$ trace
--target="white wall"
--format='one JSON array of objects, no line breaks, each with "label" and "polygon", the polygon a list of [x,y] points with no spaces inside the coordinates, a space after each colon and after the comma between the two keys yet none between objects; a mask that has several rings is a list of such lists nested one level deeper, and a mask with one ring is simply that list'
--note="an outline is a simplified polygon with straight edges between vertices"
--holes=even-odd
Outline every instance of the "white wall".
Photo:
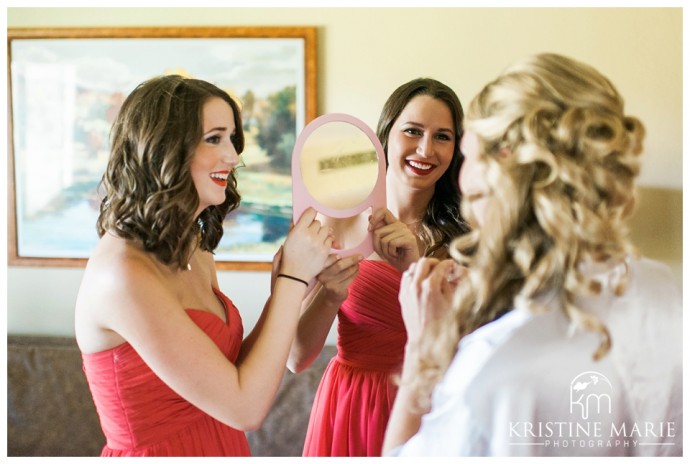
[{"label": "white wall", "polygon": [[[626,98],[627,111],[645,121],[648,132],[641,182],[642,201],[634,222],[634,236],[644,253],[669,263],[681,283],[682,264],[682,8],[558,8],[554,9],[508,8],[285,8],[192,8],[138,9],[84,8],[8,8],[7,27],[168,26],[314,25],[318,27],[318,113],[345,112],[355,115],[374,127],[383,101],[396,86],[414,77],[431,76],[451,85],[465,103],[508,63],[527,54],[551,50],[591,63],[610,78]],[[8,272],[8,333],[73,334],[73,307],[82,269],[9,267]],[[268,274],[263,272],[220,272],[220,286],[241,309],[247,328],[252,327],[267,295]],[[336,342],[333,331],[329,341]]]}]

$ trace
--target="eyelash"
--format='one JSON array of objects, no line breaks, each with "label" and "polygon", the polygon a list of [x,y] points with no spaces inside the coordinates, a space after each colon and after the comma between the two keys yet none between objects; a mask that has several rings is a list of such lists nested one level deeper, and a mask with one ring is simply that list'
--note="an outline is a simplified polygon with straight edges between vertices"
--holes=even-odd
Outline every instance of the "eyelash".
[{"label": "eyelash", "polygon": [[[215,144],[219,144],[222,138],[220,135],[211,135],[204,140],[208,143]],[[237,143],[237,135],[233,133],[230,137],[230,140],[234,147]]]},{"label": "eyelash", "polygon": [[[409,129],[404,129],[404,132],[410,134],[418,136],[422,135],[422,131],[418,129],[412,128],[407,128]],[[451,137],[445,133],[435,134],[435,138],[439,138],[444,141],[451,141]]]}]

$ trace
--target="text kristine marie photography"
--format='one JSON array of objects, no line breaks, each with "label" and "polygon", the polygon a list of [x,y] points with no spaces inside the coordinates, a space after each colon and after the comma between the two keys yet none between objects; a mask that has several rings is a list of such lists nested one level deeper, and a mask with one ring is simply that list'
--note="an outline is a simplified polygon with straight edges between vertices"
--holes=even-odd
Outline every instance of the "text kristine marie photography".
[{"label": "text kristine marie photography", "polygon": [[578,375],[570,382],[569,401],[569,410],[572,421],[517,421],[508,423],[508,432],[511,446],[542,446],[548,448],[633,448],[643,446],[673,446],[677,437],[677,428],[675,422],[635,422],[616,414],[615,407],[612,401],[614,387],[606,376],[596,371],[587,371]]}]

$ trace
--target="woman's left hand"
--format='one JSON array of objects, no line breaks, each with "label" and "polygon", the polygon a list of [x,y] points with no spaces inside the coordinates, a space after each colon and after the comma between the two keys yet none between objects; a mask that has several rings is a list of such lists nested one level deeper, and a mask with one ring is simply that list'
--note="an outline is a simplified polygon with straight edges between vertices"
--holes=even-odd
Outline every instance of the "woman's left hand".
[{"label": "woman's left hand", "polygon": [[379,256],[387,261],[401,272],[409,267],[410,264],[418,260],[420,256],[416,235],[403,222],[399,221],[387,208],[382,208],[374,212],[370,218],[368,231],[373,231],[373,238],[374,250]]}]

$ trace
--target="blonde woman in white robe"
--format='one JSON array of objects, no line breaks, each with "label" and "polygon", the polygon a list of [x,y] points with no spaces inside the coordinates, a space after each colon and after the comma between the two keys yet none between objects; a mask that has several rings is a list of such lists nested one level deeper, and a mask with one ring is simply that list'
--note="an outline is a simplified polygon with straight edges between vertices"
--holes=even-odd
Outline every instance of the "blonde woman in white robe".
[{"label": "blonde woman in white robe", "polygon": [[[682,455],[682,301],[670,270],[665,265],[638,256],[628,238],[624,222],[635,207],[634,181],[638,173],[644,130],[641,121],[624,113],[623,99],[608,79],[587,64],[555,54],[538,54],[515,64],[486,86],[470,104],[461,148],[465,157],[459,180],[463,195],[463,209],[474,231],[457,239],[450,248],[454,260],[421,259],[403,275],[400,297],[408,338],[400,387],[386,434],[384,453],[403,456],[614,456]],[[457,282],[448,276],[463,275]]]}]

